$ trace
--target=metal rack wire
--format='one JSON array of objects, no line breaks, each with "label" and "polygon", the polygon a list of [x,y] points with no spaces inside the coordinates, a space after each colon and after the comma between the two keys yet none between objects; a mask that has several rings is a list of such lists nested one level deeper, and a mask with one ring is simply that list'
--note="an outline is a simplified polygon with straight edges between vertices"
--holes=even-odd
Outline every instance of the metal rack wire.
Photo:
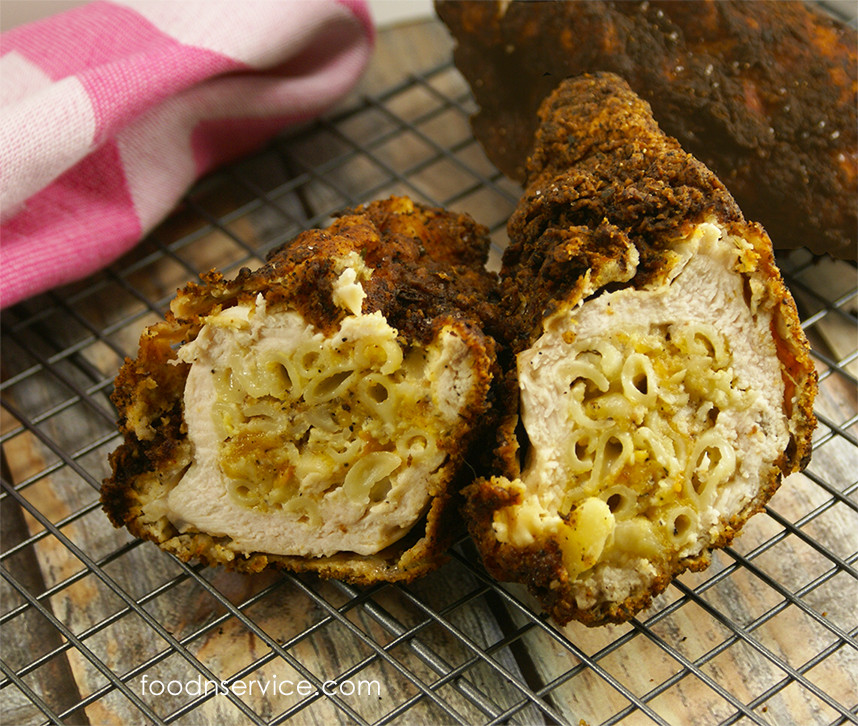
[{"label": "metal rack wire", "polygon": [[[280,139],[262,151],[207,178],[189,193],[175,214],[132,253],[92,279],[31,300],[2,313],[2,573],[0,715],[4,723],[441,723],[858,723],[858,425],[855,267],[797,252],[780,256],[788,284],[796,296],[820,372],[819,421],[810,469],[792,478],[733,546],[716,554],[708,571],[684,575],[644,613],[626,626],[557,628],[518,590],[488,578],[467,538],[458,542],[442,570],[412,584],[361,588],[290,574],[240,576],[183,563],[109,525],[97,502],[108,453],[118,442],[109,395],[121,357],[135,352],[139,331],[161,315],[176,287],[212,265],[227,273],[260,262],[266,252],[345,207],[394,193],[470,213],[492,229],[495,265],[505,243],[504,223],[520,192],[492,168],[471,136],[467,118],[474,108],[467,87],[451,64],[443,64]],[[288,683],[307,692],[262,691],[264,685]],[[193,684],[219,684],[194,693]]]}]

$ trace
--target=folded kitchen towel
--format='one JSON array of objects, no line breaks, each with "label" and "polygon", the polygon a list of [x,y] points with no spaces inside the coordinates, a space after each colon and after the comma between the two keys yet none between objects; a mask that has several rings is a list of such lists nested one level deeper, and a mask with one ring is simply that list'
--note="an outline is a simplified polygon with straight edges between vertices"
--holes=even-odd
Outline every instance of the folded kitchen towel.
[{"label": "folded kitchen towel", "polygon": [[370,16],[363,0],[98,0],[67,12],[7,31],[0,39],[0,305],[7,306],[54,286],[87,276],[126,252],[168,213],[195,179],[215,166],[252,150],[285,126],[319,115],[352,88],[368,62],[374,37]]}]

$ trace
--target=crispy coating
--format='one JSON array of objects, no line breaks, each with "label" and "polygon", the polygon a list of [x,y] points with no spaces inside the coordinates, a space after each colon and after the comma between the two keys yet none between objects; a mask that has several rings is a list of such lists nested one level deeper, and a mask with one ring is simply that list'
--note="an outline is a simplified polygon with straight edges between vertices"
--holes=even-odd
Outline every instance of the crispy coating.
[{"label": "crispy coating", "polygon": [[464,2],[449,0],[435,3],[439,14],[456,40],[455,61],[472,88],[480,109],[473,120],[474,131],[492,161],[510,178],[524,180],[526,159],[532,148],[538,106],[560,80],[586,72],[611,71],[623,77],[634,91],[650,103],[659,125],[720,177],[747,217],[763,224],[777,248],[807,247],[814,252],[855,259],[858,254],[858,221],[855,201],[858,195],[858,34],[810,4],[778,1],[682,0],[635,2]]},{"label": "crispy coating", "polygon": [[[503,290],[502,308],[514,326],[510,336],[515,354],[525,350],[543,333],[542,323],[560,307],[571,310],[602,292],[663,284],[676,241],[705,220],[714,220],[753,246],[742,271],[747,298],[772,317],[771,329],[784,385],[783,410],[789,432],[789,444],[770,470],[762,472],[760,489],[738,514],[721,523],[719,532],[698,555],[675,560],[657,576],[649,589],[619,601],[603,600],[583,609],[576,602],[557,540],[548,535],[524,547],[499,540],[494,524],[497,511],[521,502],[521,495],[506,484],[522,475],[530,445],[515,406],[515,380],[506,379],[511,408],[498,428],[495,477],[481,479],[466,489],[465,516],[488,570],[497,578],[525,583],[546,609],[560,624],[575,619],[590,625],[625,621],[643,608],[682,571],[707,567],[710,549],[727,545],[745,522],[773,495],[783,476],[802,469],[809,461],[815,419],[812,410],[817,378],[794,304],[776,267],[769,238],[759,225],[747,222],[720,180],[657,126],[646,103],[614,74],[594,74],[563,82],[542,105],[535,150],[529,163],[527,190],[509,222],[510,245],[504,257],[501,275]],[[574,524],[574,508],[566,520]]]},{"label": "crispy coating", "polygon": [[597,74],[561,84],[542,106],[536,147],[528,164],[528,187],[508,222],[510,242],[503,259],[502,278],[505,308],[516,327],[512,337],[514,353],[530,343],[543,318],[552,312],[557,302],[582,297],[587,286],[598,287],[625,274],[632,245],[637,250],[636,286],[654,281],[661,273],[672,242],[709,213],[730,224],[744,221],[738,207],[718,178],[660,130],[645,101],[631,92],[623,81],[611,74]]},{"label": "crispy coating", "polygon": [[[232,281],[213,271],[179,291],[165,320],[143,331],[137,358],[126,360],[117,377],[112,399],[118,410],[123,442],[110,458],[113,473],[102,485],[102,505],[112,522],[186,560],[195,559],[253,573],[269,567],[311,572],[359,583],[414,579],[441,564],[451,538],[462,529],[454,501],[470,470],[466,462],[486,428],[493,425],[498,374],[495,341],[482,330],[498,327],[496,276],[483,269],[489,246],[487,230],[469,217],[418,205],[405,198],[392,198],[347,211],[326,230],[308,230],[270,255],[265,265],[254,271],[242,269]],[[451,325],[474,353],[476,389],[480,394],[445,440],[450,441],[441,484],[434,492],[428,510],[405,537],[373,556],[345,552],[317,558],[234,551],[220,538],[204,533],[180,533],[165,515],[154,521],[145,515],[143,507],[175,486],[195,456],[183,413],[183,393],[190,366],[177,360],[176,347],[199,334],[204,316],[263,295],[269,309],[285,305],[299,311],[319,332],[334,332],[345,313],[332,302],[332,289],[337,273],[331,259],[356,250],[373,273],[364,286],[363,313],[380,311],[404,342],[427,344],[444,325]]]}]

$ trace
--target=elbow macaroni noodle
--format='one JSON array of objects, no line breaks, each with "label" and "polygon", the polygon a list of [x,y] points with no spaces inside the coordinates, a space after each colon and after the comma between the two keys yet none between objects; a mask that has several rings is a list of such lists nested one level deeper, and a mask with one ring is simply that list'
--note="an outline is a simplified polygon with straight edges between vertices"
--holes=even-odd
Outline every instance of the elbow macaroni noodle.
[{"label": "elbow macaroni noodle", "polygon": [[[403,441],[414,441],[414,421],[397,421],[398,410],[417,411],[429,394],[410,377],[395,333],[379,316],[372,336],[363,339],[345,323],[337,335],[327,338],[306,332],[293,348],[255,354],[250,350],[232,360],[218,375],[216,386],[219,402],[215,419],[221,434],[220,467],[230,480],[230,493],[245,506],[265,510],[280,507],[305,513],[312,522],[316,513],[312,500],[341,485],[352,501],[382,502],[391,488],[391,478],[414,458],[437,460],[440,455],[433,439],[422,434],[419,445],[403,445]],[[425,361],[421,350],[410,351],[409,367],[418,371]],[[284,313],[293,325],[302,325],[296,313]],[[423,425],[430,431],[437,429],[427,418]]]},{"label": "elbow macaroni noodle", "polygon": [[[740,384],[726,339],[713,325],[699,322],[676,322],[651,326],[648,330],[632,333],[616,331],[596,341],[567,344],[554,369],[559,372],[559,416],[566,419],[559,431],[552,429],[550,445],[534,445],[522,474],[523,500],[513,511],[500,511],[494,525],[500,540],[526,546],[532,538],[536,516],[544,529],[555,531],[570,577],[576,577],[601,562],[620,566],[631,557],[657,558],[666,551],[680,552],[700,535],[702,513],[714,503],[719,487],[737,471],[737,455],[726,428],[718,423],[721,409],[746,409],[752,397]],[[538,496],[525,493],[529,474],[537,470],[553,483]],[[531,403],[532,411],[524,410],[525,426],[529,424],[545,404]],[[518,365],[536,370],[541,364],[538,352]]]}]

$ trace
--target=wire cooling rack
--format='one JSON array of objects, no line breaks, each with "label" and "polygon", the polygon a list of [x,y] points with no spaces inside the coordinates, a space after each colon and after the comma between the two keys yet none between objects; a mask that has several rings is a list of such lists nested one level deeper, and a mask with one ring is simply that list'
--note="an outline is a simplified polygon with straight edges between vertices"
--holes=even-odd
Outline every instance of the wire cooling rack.
[{"label": "wire cooling rack", "polygon": [[190,192],[174,215],[128,256],[96,276],[4,311],[2,322],[2,499],[0,719],[4,723],[356,724],[858,723],[858,480],[856,273],[854,266],[797,252],[779,256],[789,285],[795,294],[820,374],[814,456],[807,473],[792,476],[731,547],[716,553],[708,571],[683,575],[640,616],[623,626],[557,628],[518,587],[500,585],[487,576],[467,537],[456,544],[447,565],[413,584],[362,587],[282,573],[245,576],[183,563],[111,526],[99,508],[98,491],[118,439],[109,394],[123,356],[135,353],[139,332],[161,316],[176,288],[211,266],[231,275],[305,228],[326,224],[339,209],[395,193],[469,213],[491,228],[494,265],[506,241],[504,225],[520,191],[497,174],[472,137],[467,120],[474,107],[466,85],[451,64],[443,64],[280,139],[262,151],[206,179]]}]

